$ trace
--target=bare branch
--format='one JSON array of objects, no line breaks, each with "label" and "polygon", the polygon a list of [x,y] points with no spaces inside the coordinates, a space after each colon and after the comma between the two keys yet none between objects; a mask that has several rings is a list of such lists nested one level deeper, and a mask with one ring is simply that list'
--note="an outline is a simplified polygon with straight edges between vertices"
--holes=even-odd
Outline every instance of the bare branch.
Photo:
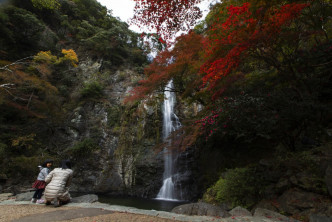
[{"label": "bare branch", "polygon": [[0,88],[5,88],[12,89],[11,86],[15,86],[15,84],[11,83],[6,83],[4,84],[0,84]]},{"label": "bare branch", "polygon": [[16,61],[12,63],[2,67],[0,67],[0,70],[3,70],[13,72],[13,71],[9,69],[9,67],[15,65],[20,64],[24,64],[24,62],[22,61],[33,58],[33,56],[29,56],[24,58],[23,58]]},{"label": "bare branch", "polygon": [[29,106],[34,93],[35,92],[32,92],[29,99],[27,105],[28,110],[29,108]]},{"label": "bare branch", "polygon": [[11,87],[16,85],[15,84],[9,83],[4,83],[6,84],[1,84],[0,86],[0,90],[1,88],[5,91],[11,96],[15,99],[14,100],[18,99],[24,101],[28,101],[28,99],[25,99],[21,97],[16,96],[9,91],[9,90],[13,90],[15,88]]}]

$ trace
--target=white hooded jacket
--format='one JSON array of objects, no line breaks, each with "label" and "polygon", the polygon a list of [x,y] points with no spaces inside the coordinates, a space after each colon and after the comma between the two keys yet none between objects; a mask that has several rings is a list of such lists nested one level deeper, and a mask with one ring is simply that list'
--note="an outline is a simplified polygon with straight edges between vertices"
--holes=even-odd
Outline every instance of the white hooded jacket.
[{"label": "white hooded jacket", "polygon": [[69,169],[56,168],[48,174],[45,180],[47,184],[47,185],[45,189],[45,197],[46,201],[51,201],[55,198],[57,198],[61,201],[69,201],[71,198],[69,192],[69,186],[70,186],[73,175],[73,170]]}]

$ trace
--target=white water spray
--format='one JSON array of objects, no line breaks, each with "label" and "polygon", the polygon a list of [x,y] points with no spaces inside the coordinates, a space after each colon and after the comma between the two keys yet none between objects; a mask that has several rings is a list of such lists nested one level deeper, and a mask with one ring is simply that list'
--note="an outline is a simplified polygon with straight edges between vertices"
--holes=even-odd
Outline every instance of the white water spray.
[{"label": "white water spray", "polygon": [[[180,123],[178,118],[174,112],[174,107],[176,100],[175,93],[171,91],[174,88],[172,79],[165,88],[164,94],[165,98],[163,106],[163,141],[170,143],[169,135],[174,131],[181,127],[181,123]],[[173,155],[171,150],[164,148],[163,152],[164,160],[163,184],[157,196],[157,199],[170,200],[177,200],[175,197],[174,181],[173,181],[172,177],[174,173],[173,164]]]}]

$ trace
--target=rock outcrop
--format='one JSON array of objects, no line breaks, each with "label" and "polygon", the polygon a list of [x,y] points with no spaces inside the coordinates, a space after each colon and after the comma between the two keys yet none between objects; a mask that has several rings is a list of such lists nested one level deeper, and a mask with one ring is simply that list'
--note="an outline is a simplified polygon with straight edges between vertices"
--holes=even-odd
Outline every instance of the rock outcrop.
[{"label": "rock outcrop", "polygon": [[199,203],[193,203],[181,205],[174,208],[171,212],[179,214],[192,215],[204,216],[208,216],[223,217],[223,218],[231,216],[226,210],[220,207],[210,204],[202,202],[197,202]]},{"label": "rock outcrop", "polygon": [[76,197],[73,197],[71,202],[76,203],[93,203],[98,201],[98,196],[94,194],[89,194],[85,195]]}]

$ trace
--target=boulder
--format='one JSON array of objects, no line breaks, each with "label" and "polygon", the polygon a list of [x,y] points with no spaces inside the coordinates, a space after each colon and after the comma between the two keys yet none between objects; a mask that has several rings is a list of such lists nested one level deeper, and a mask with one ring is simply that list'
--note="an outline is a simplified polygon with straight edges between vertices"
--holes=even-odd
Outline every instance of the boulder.
[{"label": "boulder", "polygon": [[30,201],[32,199],[34,192],[24,192],[26,193],[21,193],[16,195],[16,201]]},{"label": "boulder", "polygon": [[319,206],[323,207],[325,200],[324,196],[310,192],[308,192],[298,189],[289,189],[280,196],[277,201],[280,205],[279,204],[278,210],[282,211],[288,214],[292,215],[301,213],[304,209],[309,209],[320,208]]},{"label": "boulder", "polygon": [[332,222],[332,218],[330,217],[319,215],[310,215],[309,222]]},{"label": "boulder", "polygon": [[236,207],[230,211],[228,212],[233,216],[252,216],[251,212],[246,209],[239,206]]},{"label": "boulder", "polygon": [[270,219],[271,220],[285,221],[290,222],[300,222],[294,219],[289,218],[283,215],[276,212],[265,209],[259,208],[257,208],[254,213],[254,217],[265,217]]},{"label": "boulder", "polygon": [[274,211],[278,211],[278,210],[271,200],[262,200],[256,205],[255,205],[254,209],[259,208],[268,209],[266,210]]},{"label": "boulder", "polygon": [[223,217],[223,218],[231,216],[227,211],[220,207],[210,204],[202,202],[197,202],[199,203],[193,203],[181,205],[174,208],[173,208],[171,212],[179,214],[191,215],[206,216],[210,216]]},{"label": "boulder", "polygon": [[86,195],[85,195],[77,197],[72,198],[71,202],[76,203],[90,203],[97,202],[98,200],[98,196],[94,194],[88,194]]}]

